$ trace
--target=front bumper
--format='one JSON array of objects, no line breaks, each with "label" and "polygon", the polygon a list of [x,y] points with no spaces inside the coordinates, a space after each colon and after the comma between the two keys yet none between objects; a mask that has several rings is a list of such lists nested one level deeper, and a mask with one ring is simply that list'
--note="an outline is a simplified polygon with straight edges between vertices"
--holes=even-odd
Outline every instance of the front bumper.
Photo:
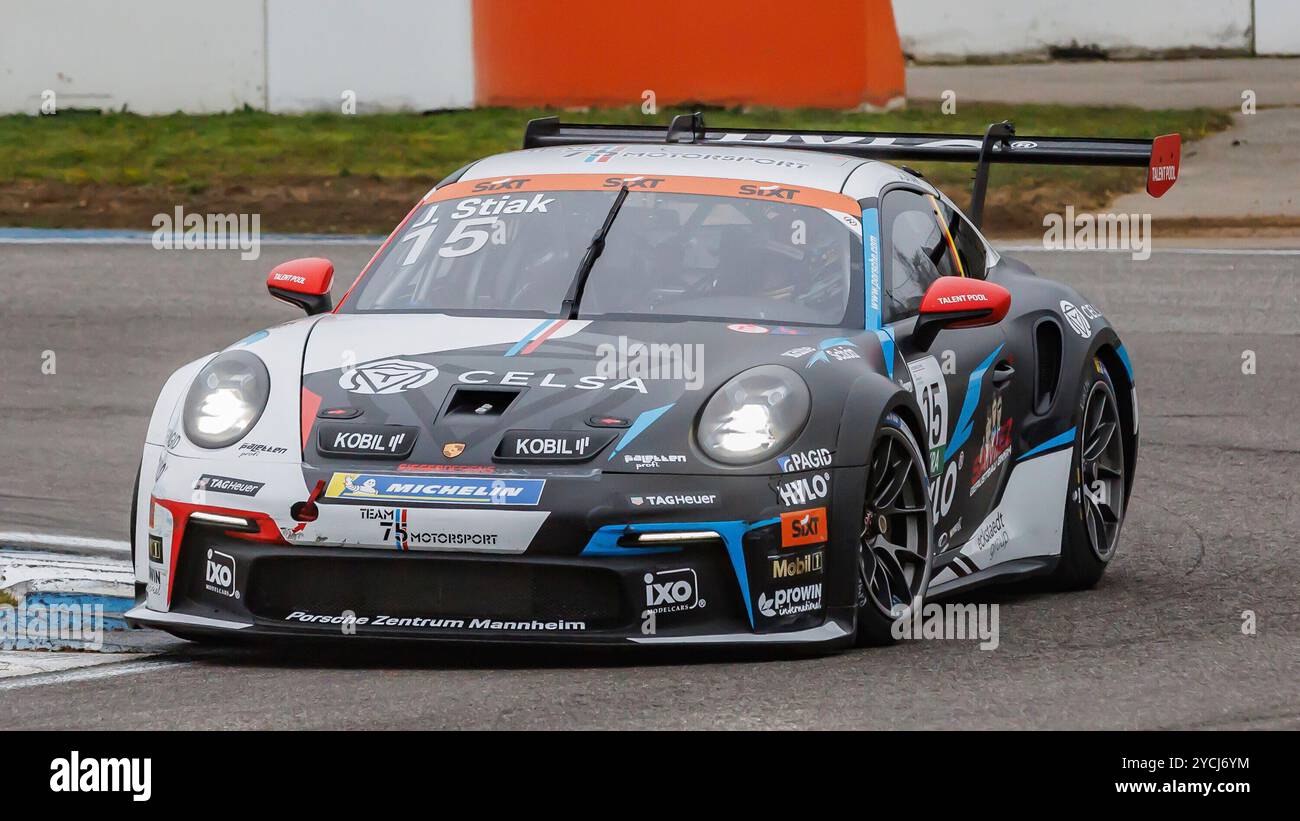
[{"label": "front bumper", "polygon": [[[255,541],[192,520],[172,528],[171,516],[161,515],[149,534],[168,546],[160,562],[147,561],[148,594],[126,617],[131,622],[185,634],[412,639],[458,642],[518,642],[579,645],[602,644],[847,644],[853,635],[860,469],[821,470],[829,478],[827,496],[810,504],[829,511],[825,541],[783,547],[782,515],[806,507],[784,505],[777,485],[808,477],[700,477],[599,473],[570,477],[551,475],[534,514],[546,514],[519,549],[512,548],[518,510],[474,510],[506,536],[489,544],[420,539],[413,523],[407,539],[396,539],[391,525],[381,534],[377,517],[387,503],[336,502],[322,505],[321,520],[294,534],[288,520],[279,529],[294,540],[277,544]],[[423,505],[404,507],[413,522],[464,521],[464,507]],[[640,535],[684,532],[712,532],[714,537],[678,543],[640,541]],[[649,496],[714,497],[707,505],[647,506]],[[359,544],[342,523],[364,516],[371,543]]]}]

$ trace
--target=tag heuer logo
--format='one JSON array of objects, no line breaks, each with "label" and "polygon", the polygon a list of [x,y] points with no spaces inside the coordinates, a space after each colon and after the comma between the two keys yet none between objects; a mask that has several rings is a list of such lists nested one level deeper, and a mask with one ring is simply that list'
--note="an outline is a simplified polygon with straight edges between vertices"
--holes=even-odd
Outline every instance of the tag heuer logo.
[{"label": "tag heuer logo", "polygon": [[443,456],[449,459],[453,459],[462,454],[465,448],[465,443],[445,443],[442,449]]},{"label": "tag heuer logo", "polygon": [[394,394],[422,387],[438,377],[438,369],[430,364],[394,358],[389,358],[361,364],[350,370],[345,370],[339,380],[339,386],[352,393],[365,394]]}]

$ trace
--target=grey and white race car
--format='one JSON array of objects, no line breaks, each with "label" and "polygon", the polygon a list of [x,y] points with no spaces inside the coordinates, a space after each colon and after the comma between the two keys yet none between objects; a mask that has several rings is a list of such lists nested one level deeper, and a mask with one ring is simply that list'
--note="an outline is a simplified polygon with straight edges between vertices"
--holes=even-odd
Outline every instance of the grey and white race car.
[{"label": "grey and white race car", "polygon": [[[1009,123],[994,124],[984,136],[708,130],[699,115],[682,115],[670,127],[567,125],[549,117],[529,124],[524,149],[472,162],[431,189],[394,231],[336,306],[331,303],[332,264],[316,257],[276,265],[267,281],[271,294],[307,313],[181,367],[165,382],[148,427],[131,524],[139,598],[127,619],[187,637],[359,637],[463,641],[644,644],[792,644],[836,647],[891,641],[895,623],[926,598],[987,582],[1036,577],[1058,589],[1094,585],[1115,552],[1133,479],[1139,424],[1133,365],[1115,329],[1087,298],[993,249],[977,228],[990,163],[1029,162],[1147,166],[1149,192],[1160,195],[1177,177],[1179,137],[1133,140],[1017,137]],[[925,179],[890,160],[972,161],[978,169],[970,218]]]}]

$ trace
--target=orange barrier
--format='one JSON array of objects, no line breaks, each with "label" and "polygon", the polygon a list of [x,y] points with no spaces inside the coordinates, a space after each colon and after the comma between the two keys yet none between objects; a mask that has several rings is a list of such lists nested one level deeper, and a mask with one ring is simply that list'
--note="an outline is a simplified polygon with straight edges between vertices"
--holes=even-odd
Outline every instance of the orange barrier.
[{"label": "orange barrier", "polygon": [[641,105],[645,90],[653,90],[658,106],[687,102],[734,105],[808,106],[847,109],[863,105],[884,106],[901,99],[904,93],[903,58],[889,0],[822,0],[801,3],[773,0],[660,0],[650,3],[609,0],[473,0],[473,27],[476,98],[479,105],[568,107]]}]

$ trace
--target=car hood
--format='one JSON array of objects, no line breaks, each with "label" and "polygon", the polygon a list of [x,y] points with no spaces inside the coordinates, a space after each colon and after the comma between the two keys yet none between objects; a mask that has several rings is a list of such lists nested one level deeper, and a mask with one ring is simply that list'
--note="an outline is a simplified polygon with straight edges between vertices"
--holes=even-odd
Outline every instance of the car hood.
[{"label": "car hood", "polygon": [[[403,425],[417,428],[414,449],[403,461],[415,465],[491,465],[506,431],[565,431],[593,433],[600,449],[593,457],[571,462],[566,467],[620,471],[696,472],[728,469],[703,458],[693,441],[694,418],[716,389],[740,371],[766,362],[785,365],[803,376],[813,393],[813,418],[796,444],[799,448],[831,446],[838,431],[844,392],[865,367],[881,372],[882,355],[874,334],[836,329],[698,321],[675,322],[558,320],[429,314],[331,314],[314,324],[302,355],[303,425]],[[323,466],[348,459],[319,453],[314,430],[304,437],[304,459]]]}]

